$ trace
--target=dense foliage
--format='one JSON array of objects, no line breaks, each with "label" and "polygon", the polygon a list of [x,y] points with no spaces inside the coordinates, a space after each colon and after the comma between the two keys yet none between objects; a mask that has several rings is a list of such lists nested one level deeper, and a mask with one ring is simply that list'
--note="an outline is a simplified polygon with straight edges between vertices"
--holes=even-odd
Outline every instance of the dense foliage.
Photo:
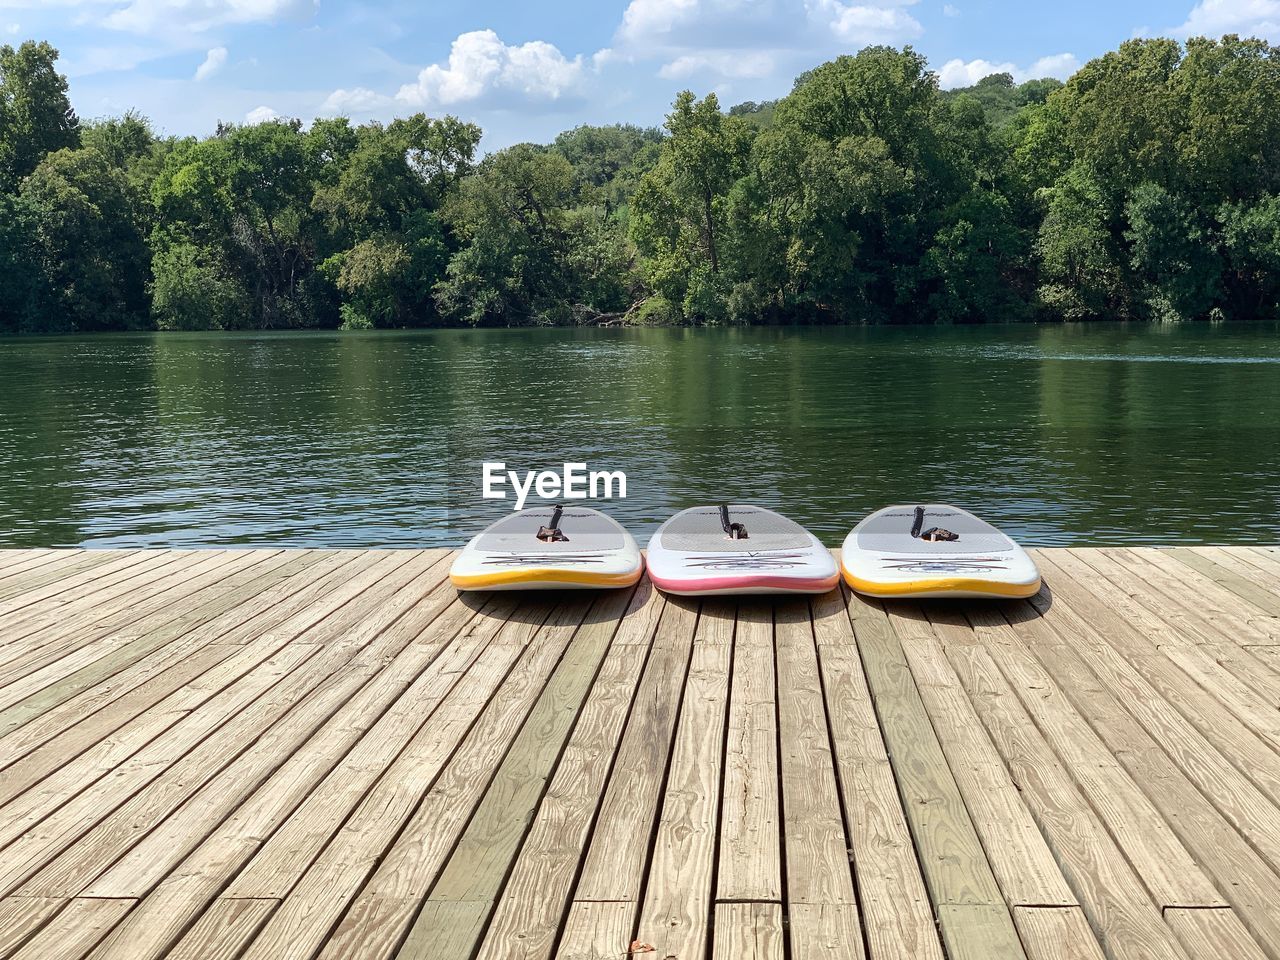
[{"label": "dense foliage", "polygon": [[809,70],[779,101],[722,108],[714,95],[679,94],[662,130],[627,126],[579,127],[545,146],[521,144],[478,158],[481,130],[454,118],[407,117],[386,125],[335,119],[221,126],[209,139],[159,138],[137,114],[86,123],[74,114],[49,44],[0,47],[0,331],[275,328],[570,323],[959,323],[1040,318],[1250,319],[1280,315],[1280,48],[1230,35],[1218,41],[1135,40],[1085,66],[1065,84],[995,75],[966,90],[942,92],[923,58],[913,50],[872,47]]}]

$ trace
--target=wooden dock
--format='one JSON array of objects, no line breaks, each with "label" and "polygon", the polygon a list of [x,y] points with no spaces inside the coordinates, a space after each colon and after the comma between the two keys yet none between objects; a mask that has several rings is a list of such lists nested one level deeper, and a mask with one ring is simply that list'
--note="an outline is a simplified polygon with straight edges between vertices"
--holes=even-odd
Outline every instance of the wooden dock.
[{"label": "wooden dock", "polygon": [[11,551],[0,553],[0,957],[28,960],[274,960],[420,958],[775,960],[1280,960],[1280,548],[1039,550],[1046,589],[1029,603],[877,603],[836,592],[811,602],[667,600],[648,586],[609,594],[459,595],[448,584],[449,551]]}]

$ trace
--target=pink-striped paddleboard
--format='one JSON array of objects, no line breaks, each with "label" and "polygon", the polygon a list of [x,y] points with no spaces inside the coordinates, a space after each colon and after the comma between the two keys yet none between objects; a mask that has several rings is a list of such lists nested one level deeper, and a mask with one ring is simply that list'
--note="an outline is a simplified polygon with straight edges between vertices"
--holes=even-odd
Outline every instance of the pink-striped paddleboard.
[{"label": "pink-striped paddleboard", "polygon": [[839,574],[833,555],[820,541],[800,525],[772,511],[751,505],[697,506],[674,515],[657,530],[649,542],[646,559],[649,576],[656,586],[668,593],[690,596],[741,594],[821,594],[836,586]]}]

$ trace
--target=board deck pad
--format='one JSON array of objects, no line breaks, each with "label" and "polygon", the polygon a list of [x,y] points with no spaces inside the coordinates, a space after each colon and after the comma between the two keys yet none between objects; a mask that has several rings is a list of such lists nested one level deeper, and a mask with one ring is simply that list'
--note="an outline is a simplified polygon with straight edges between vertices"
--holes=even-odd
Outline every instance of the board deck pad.
[{"label": "board deck pad", "polygon": [[650,577],[659,588],[671,593],[690,596],[756,593],[824,593],[838,583],[838,570],[831,554],[806,528],[773,511],[749,505],[729,505],[730,521],[744,525],[748,537],[736,540],[725,532],[719,506],[694,507],[680,512],[664,523],[650,540],[647,561]]},{"label": "board deck pad", "polygon": [[456,558],[450,576],[455,586],[464,590],[566,589],[621,587],[636,583],[643,572],[643,562],[636,541],[618,523],[597,510],[584,507],[563,507],[558,525],[565,540],[539,540],[537,533],[552,522],[555,507],[543,506],[515,512],[499,520],[472,539]]},{"label": "board deck pad", "polygon": [[1040,588],[1039,570],[1023,549],[995,526],[960,508],[943,504],[923,504],[922,531],[937,527],[958,535],[956,540],[931,541],[911,534],[917,518],[917,505],[898,505],[882,509],[864,519],[847,535],[842,552],[842,571],[847,584],[860,593],[881,597],[924,598],[931,597],[1022,598],[1034,595]]}]

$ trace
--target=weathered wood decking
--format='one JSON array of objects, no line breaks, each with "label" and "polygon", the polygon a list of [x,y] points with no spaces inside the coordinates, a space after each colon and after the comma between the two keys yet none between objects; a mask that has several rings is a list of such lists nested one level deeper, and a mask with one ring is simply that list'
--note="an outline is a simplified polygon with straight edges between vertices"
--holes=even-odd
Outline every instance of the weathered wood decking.
[{"label": "weathered wood decking", "polygon": [[1280,959],[1280,551],[1268,548],[1040,550],[1047,589],[1031,603],[882,605],[836,593],[812,602],[668,601],[647,586],[608,595],[458,596],[447,583],[448,552],[143,552],[15,551],[0,553],[0,958],[444,958],[623,958],[632,942],[653,958],[870,958],[874,960]]}]

